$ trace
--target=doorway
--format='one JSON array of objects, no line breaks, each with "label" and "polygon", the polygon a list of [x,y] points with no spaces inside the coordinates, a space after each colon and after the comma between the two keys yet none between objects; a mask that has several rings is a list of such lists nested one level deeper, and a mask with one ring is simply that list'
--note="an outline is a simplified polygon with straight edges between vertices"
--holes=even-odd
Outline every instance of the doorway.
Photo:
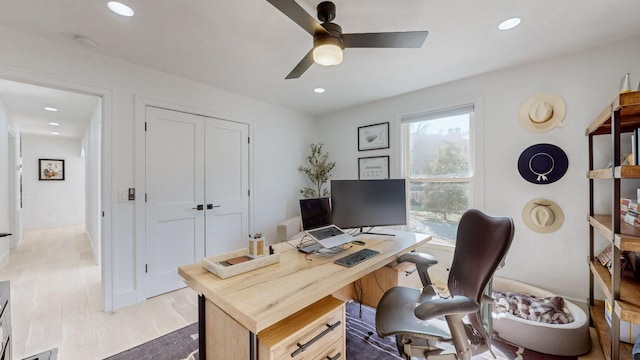
[{"label": "doorway", "polygon": [[[96,264],[104,265],[101,260],[102,238],[101,218],[102,198],[101,171],[103,95],[83,89],[68,90],[68,86],[59,80],[48,83],[27,77],[15,81],[0,78],[0,95],[9,119],[9,156],[10,218],[12,234],[11,248],[19,247],[25,229],[39,229],[51,227],[81,227],[89,239]],[[64,181],[42,181],[39,176],[39,159],[65,160]],[[100,307],[107,310],[110,305],[109,292],[105,291],[105,283],[101,280],[98,287],[103,289]],[[62,210],[52,208],[62,202]]]}]

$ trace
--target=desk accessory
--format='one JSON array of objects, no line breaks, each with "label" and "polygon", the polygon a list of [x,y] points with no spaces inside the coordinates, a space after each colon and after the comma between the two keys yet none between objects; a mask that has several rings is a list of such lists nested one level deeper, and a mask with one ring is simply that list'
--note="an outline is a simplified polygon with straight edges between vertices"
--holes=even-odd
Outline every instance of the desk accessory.
[{"label": "desk accessory", "polygon": [[254,258],[261,257],[266,255],[266,237],[263,236],[262,233],[257,233],[253,236],[249,235],[250,240],[249,241],[248,256]]},{"label": "desk accessory", "polygon": [[[281,254],[277,253],[270,255],[266,255],[256,258],[252,258],[248,256],[248,249],[246,248],[221,254],[203,258],[202,263],[203,268],[222,279],[224,279],[274,264],[279,263]],[[246,261],[238,261],[243,257],[248,258]]]}]

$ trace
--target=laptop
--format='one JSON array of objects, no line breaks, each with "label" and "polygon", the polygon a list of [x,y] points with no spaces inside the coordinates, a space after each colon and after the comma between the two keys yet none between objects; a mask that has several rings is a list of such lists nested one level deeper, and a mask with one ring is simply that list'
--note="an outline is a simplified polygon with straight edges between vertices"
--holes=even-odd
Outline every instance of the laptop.
[{"label": "laptop", "polygon": [[330,248],[342,245],[350,242],[354,240],[353,236],[343,231],[335,225],[332,224],[325,226],[308,230],[305,230],[305,233],[324,248]]},{"label": "laptop", "polygon": [[306,253],[314,253],[323,248],[329,248],[353,241],[353,236],[345,233],[331,222],[332,215],[329,197],[324,198],[320,198],[300,199],[300,210],[303,228],[306,234],[314,240],[314,243],[300,248],[299,251]]},{"label": "laptop", "polygon": [[303,229],[304,230],[308,230],[332,224],[332,214],[330,202],[330,198],[326,197],[324,198],[316,198],[300,199],[300,211]]}]

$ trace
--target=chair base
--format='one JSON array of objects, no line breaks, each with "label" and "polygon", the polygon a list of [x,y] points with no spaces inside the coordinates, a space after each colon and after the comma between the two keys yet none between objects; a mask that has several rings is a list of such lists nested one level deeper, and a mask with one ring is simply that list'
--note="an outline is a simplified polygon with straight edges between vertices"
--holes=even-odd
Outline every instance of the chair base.
[{"label": "chair base", "polygon": [[406,360],[411,360],[412,356],[428,359],[443,359],[457,360],[456,349],[449,343],[445,343],[430,339],[412,337],[405,335],[396,335],[396,341],[400,355]]}]

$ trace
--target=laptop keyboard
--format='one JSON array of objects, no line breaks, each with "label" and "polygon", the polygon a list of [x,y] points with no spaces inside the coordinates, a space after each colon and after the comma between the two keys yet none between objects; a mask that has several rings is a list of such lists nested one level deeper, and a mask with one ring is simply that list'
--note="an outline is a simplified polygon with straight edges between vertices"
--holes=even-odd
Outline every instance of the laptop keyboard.
[{"label": "laptop keyboard", "polygon": [[365,248],[360,250],[356,252],[335,260],[334,263],[340,265],[347,267],[352,267],[376,255],[381,254],[377,251]]},{"label": "laptop keyboard", "polygon": [[319,240],[322,240],[330,237],[337,236],[343,234],[343,232],[338,229],[334,227],[330,227],[322,229],[314,230],[307,231]]}]

